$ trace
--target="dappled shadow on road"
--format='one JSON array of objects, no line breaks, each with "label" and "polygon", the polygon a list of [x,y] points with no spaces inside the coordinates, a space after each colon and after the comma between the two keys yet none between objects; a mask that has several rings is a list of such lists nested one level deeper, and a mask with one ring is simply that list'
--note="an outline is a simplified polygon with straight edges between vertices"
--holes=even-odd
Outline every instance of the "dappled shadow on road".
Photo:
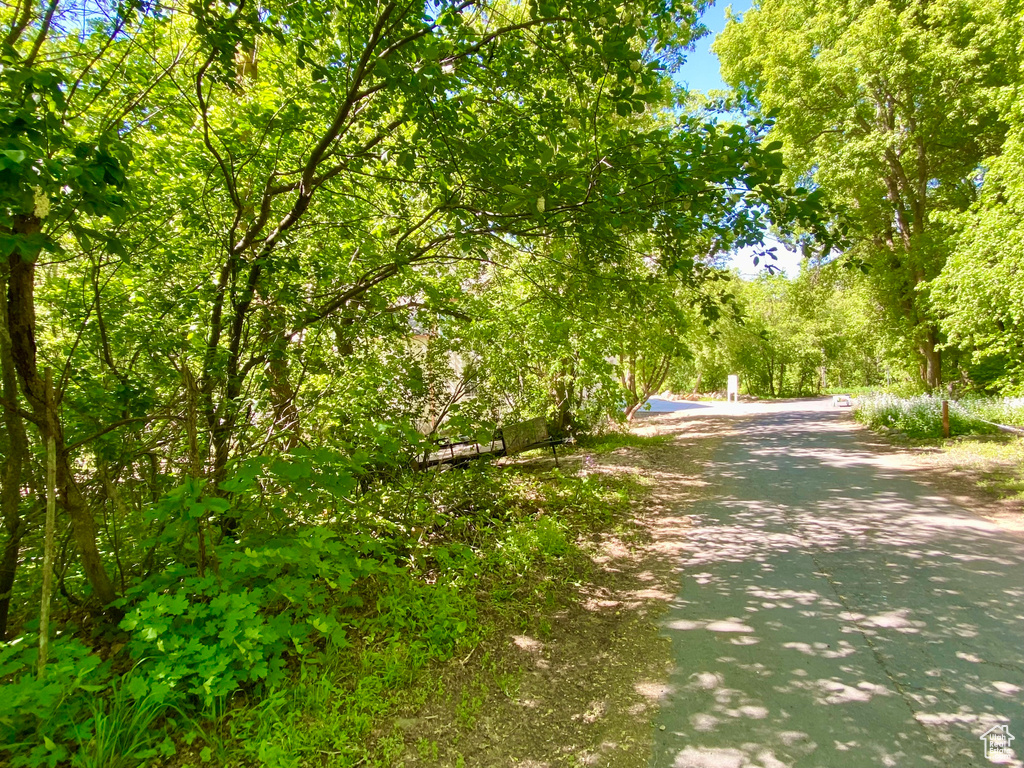
[{"label": "dappled shadow on road", "polygon": [[[850,423],[830,413],[774,414],[742,422],[743,434],[726,441],[707,470],[721,483],[714,497],[694,506],[694,526],[674,545],[681,562],[683,590],[664,620],[664,631],[673,642],[678,666],[664,689],[653,766],[959,766],[987,764],[980,736],[996,723],[1020,724],[1024,675],[1019,650],[1024,618],[1024,544],[995,526],[960,509],[892,467],[856,435]],[[1015,756],[1003,764],[1023,765]]]}]

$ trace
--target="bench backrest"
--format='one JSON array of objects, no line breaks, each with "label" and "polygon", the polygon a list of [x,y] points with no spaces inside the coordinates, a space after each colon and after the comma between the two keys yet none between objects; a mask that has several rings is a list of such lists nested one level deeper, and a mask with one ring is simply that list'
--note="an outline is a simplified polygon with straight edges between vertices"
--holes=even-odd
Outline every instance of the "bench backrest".
[{"label": "bench backrest", "polygon": [[506,455],[510,456],[523,451],[532,446],[543,443],[549,439],[546,420],[543,416],[526,421],[502,426],[502,434]]}]

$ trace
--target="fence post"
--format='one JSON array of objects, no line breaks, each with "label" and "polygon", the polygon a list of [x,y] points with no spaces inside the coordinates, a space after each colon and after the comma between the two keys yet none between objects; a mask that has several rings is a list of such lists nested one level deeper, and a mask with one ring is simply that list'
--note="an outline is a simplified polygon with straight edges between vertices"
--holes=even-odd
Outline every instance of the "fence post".
[{"label": "fence post", "polygon": [[950,438],[949,406],[948,400],[942,400],[942,426],[944,438]]}]

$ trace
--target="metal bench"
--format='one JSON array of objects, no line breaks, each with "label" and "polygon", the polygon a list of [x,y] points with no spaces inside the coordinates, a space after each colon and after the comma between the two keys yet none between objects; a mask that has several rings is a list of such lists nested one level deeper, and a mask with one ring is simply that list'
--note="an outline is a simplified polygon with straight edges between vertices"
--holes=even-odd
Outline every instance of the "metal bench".
[{"label": "metal bench", "polygon": [[497,431],[490,442],[482,444],[476,440],[468,437],[447,438],[433,442],[433,450],[429,450],[416,464],[417,469],[424,469],[432,466],[445,465],[457,466],[466,462],[485,457],[512,456],[531,449],[550,446],[557,466],[559,466],[556,446],[565,442],[564,439],[552,437],[548,432],[546,421],[542,416],[525,421],[505,425]]},{"label": "metal bench", "polygon": [[511,456],[530,449],[550,446],[557,466],[559,466],[556,445],[564,443],[564,439],[550,436],[545,417],[538,417],[533,419],[503,426],[498,432],[504,448],[504,455]]}]

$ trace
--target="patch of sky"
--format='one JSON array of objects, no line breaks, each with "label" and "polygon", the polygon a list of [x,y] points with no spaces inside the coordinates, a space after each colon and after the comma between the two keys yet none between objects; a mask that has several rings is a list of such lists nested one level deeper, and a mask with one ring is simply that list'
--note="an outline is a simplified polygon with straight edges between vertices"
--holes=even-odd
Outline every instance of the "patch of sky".
[{"label": "patch of sky", "polygon": [[[768,273],[770,265],[776,272],[780,271],[792,279],[798,275],[803,258],[801,253],[790,250],[783,244],[767,235],[763,245],[747,246],[727,255],[725,268],[737,270],[741,278],[751,280]],[[775,259],[766,254],[774,248]],[[754,264],[756,258],[758,263]]]},{"label": "patch of sky", "polygon": [[725,28],[728,11],[733,16],[741,16],[752,6],[752,0],[739,0],[733,4],[724,3],[711,5],[704,13],[701,18],[702,23],[708,28],[709,34],[697,41],[694,46],[694,50],[687,54],[685,63],[674,75],[675,81],[691,90],[706,93],[713,90],[728,90],[721,78],[719,60],[711,50],[711,46],[716,36]]}]

